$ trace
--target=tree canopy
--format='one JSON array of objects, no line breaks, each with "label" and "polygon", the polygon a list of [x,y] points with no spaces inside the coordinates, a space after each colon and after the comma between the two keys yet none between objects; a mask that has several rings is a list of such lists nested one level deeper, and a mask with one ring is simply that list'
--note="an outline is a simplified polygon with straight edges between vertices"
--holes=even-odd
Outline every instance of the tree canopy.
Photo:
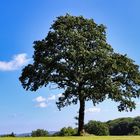
[{"label": "tree canopy", "polygon": [[34,47],[33,64],[30,64],[23,69],[20,79],[23,87],[27,90],[35,91],[43,86],[46,86],[50,83],[54,83],[58,85],[58,88],[64,89],[64,93],[62,95],[59,99],[57,103],[58,108],[60,109],[71,104],[75,104],[79,103],[80,107],[79,111],[78,132],[79,136],[83,131],[84,123],[84,119],[85,101],[92,101],[94,106],[95,105],[107,99],[110,99],[114,101],[119,103],[118,108],[119,111],[127,110],[125,111],[131,110],[135,108],[135,103],[132,99],[139,97],[140,83],[140,77],[139,66],[135,64],[133,60],[124,55],[114,52],[113,48],[107,43],[106,34],[106,27],[102,24],[99,25],[95,23],[93,19],[87,19],[81,16],[72,16],[68,14],[64,16],[60,16],[55,20],[50,29],[45,39],[34,42]]}]

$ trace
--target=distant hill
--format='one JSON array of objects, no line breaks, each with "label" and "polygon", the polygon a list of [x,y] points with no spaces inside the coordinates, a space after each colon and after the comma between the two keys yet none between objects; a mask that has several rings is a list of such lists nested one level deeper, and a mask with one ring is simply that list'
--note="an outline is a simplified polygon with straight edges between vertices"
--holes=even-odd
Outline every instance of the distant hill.
[{"label": "distant hill", "polygon": [[[27,137],[31,136],[31,133],[24,133],[20,134],[16,134],[16,137]],[[57,132],[59,131],[49,131],[49,134],[52,135]]]},{"label": "distant hill", "polygon": [[[117,136],[122,135],[140,135],[140,116],[138,116],[133,118],[131,117],[118,118],[116,119],[107,121],[107,122],[94,121],[94,120],[89,121],[86,125],[85,123],[86,128],[86,132],[88,132],[90,134],[99,135],[99,131],[100,133],[102,132],[106,132],[106,130],[109,131],[109,135],[113,135]],[[101,126],[102,125],[106,125],[106,128],[105,126],[101,129],[100,130]]]},{"label": "distant hill", "polygon": [[26,137],[31,136],[31,133],[24,133],[20,134],[16,134],[16,137]]},{"label": "distant hill", "polygon": [[59,131],[49,131],[49,134],[52,135],[56,133],[57,132]]}]

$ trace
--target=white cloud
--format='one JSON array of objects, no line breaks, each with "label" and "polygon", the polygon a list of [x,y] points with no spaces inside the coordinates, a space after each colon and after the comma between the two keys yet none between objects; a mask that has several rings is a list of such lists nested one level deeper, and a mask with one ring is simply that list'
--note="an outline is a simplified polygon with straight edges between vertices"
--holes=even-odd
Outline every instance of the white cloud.
[{"label": "white cloud", "polygon": [[92,107],[94,108],[89,108],[85,110],[85,113],[95,113],[95,112],[99,113],[101,110],[102,109],[98,108]]},{"label": "white cloud", "polygon": [[47,98],[40,96],[39,96],[32,100],[36,102],[36,107],[42,108],[46,108],[48,106],[48,102],[51,101],[53,101],[57,99],[57,98],[62,96],[62,94],[59,94],[55,95],[51,95],[51,96]]},{"label": "white cloud", "polygon": [[58,99],[58,98],[63,96],[61,93],[59,94],[50,96],[49,98],[48,96],[48,101],[54,100]]},{"label": "white cloud", "polygon": [[23,53],[22,54],[18,54],[13,57],[13,59],[7,62],[5,61],[0,61],[0,71],[11,71],[16,70],[25,65],[31,60],[29,59],[27,59],[27,54]]},{"label": "white cloud", "polygon": [[42,108],[46,108],[47,106],[46,100],[47,100],[45,97],[39,96],[34,99],[32,100],[38,103],[37,104],[36,107]]},{"label": "white cloud", "polygon": [[46,98],[42,97],[43,96],[39,96],[33,100],[37,102],[42,102],[46,101]]},{"label": "white cloud", "polygon": [[140,102],[136,102],[137,105],[140,105]]},{"label": "white cloud", "polygon": [[44,102],[41,102],[36,106],[42,108],[46,108],[47,106],[48,105]]},{"label": "white cloud", "polygon": [[49,97],[48,100],[56,100],[56,96],[54,95],[53,95]]},{"label": "white cloud", "polygon": [[61,93],[59,94],[57,94],[57,96],[58,98],[63,96]]}]

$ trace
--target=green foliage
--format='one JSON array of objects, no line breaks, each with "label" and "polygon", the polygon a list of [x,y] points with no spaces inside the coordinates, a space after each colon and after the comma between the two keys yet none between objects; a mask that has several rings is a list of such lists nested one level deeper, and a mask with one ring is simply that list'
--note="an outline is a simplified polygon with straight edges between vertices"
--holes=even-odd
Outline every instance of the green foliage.
[{"label": "green foliage", "polygon": [[59,136],[73,136],[77,134],[77,130],[72,128],[73,127],[66,127],[68,128],[65,127],[61,129],[59,133]]},{"label": "green foliage", "polygon": [[99,135],[140,135],[140,118],[139,116],[134,118],[127,117],[129,118],[120,118],[106,122],[102,123],[104,122],[94,121],[89,121],[85,126],[85,131],[90,134]]},{"label": "green foliage", "polygon": [[110,135],[139,135],[140,133],[140,117],[130,118],[131,117],[127,118],[121,118],[109,121],[107,123],[109,127]]},{"label": "green foliage", "polygon": [[110,45],[106,41],[106,35],[105,26],[96,24],[92,19],[86,19],[81,16],[79,17],[71,16],[67,14],[66,16],[59,16],[52,26],[46,38],[40,41],[34,41],[34,49],[35,49],[33,57],[34,63],[26,66],[23,70],[20,80],[23,86],[26,90],[30,90],[35,91],[42,86],[46,86],[50,83],[56,83],[58,86],[58,88],[64,88],[66,89],[62,97],[59,98],[59,102],[57,104],[59,108],[69,105],[72,103],[76,104],[79,97],[84,97],[85,100],[92,100],[94,104],[101,102],[107,97],[117,102],[120,102],[119,109],[120,111],[135,108],[135,103],[130,99],[133,98],[139,97],[138,91],[140,88],[140,78],[139,67],[133,63],[134,61],[126,56],[114,52]]},{"label": "green foliage", "polygon": [[133,126],[138,126],[140,129],[140,116],[136,117],[133,119],[132,127]]},{"label": "green foliage", "polygon": [[85,131],[90,134],[99,135],[97,136],[109,135],[109,130],[107,125],[106,124],[99,121],[89,121],[85,126]]},{"label": "green foliage", "polygon": [[17,136],[13,133],[15,132],[13,132],[10,134],[1,135],[1,137],[13,137]]},{"label": "green foliage", "polygon": [[134,126],[133,129],[132,135],[140,135],[140,128],[138,126]]},{"label": "green foliage", "polygon": [[60,97],[57,103],[58,108],[60,109],[71,104],[77,104],[78,101],[80,101],[79,117],[78,128],[79,128],[78,133],[83,132],[84,120],[85,101],[92,101],[94,105],[95,105],[103,101],[107,98],[119,103],[118,110],[120,111],[127,110],[125,111],[131,110],[135,108],[135,104],[132,98],[137,98],[140,94],[139,89],[140,91],[140,74],[138,65],[134,64],[134,61],[126,56],[118,53],[115,53],[112,47],[107,43],[106,36],[105,26],[101,24],[99,25],[95,23],[93,19],[87,19],[81,16],[72,16],[68,14],[64,16],[59,16],[55,22],[52,25],[45,39],[38,41],[34,41],[34,47],[33,64],[30,64],[23,69],[21,77],[19,78],[21,82],[23,87],[27,90],[35,91],[43,86],[46,86],[50,83],[56,83],[59,88],[65,89],[62,97]]},{"label": "green foliage", "polygon": [[116,119],[112,121],[107,122],[109,127],[110,135],[127,135],[131,133],[132,131],[131,125],[133,121],[133,119],[131,118],[118,118],[120,119]]},{"label": "green foliage", "polygon": [[43,129],[38,129],[34,131],[32,131],[31,136],[34,137],[44,137],[49,135],[48,131],[47,131]]}]

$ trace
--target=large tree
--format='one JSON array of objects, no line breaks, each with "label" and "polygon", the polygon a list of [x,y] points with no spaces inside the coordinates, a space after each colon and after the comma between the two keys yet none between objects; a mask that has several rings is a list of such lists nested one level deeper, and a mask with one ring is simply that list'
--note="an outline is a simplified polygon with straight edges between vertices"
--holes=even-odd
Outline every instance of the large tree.
[{"label": "large tree", "polygon": [[131,110],[135,108],[135,103],[133,99],[140,96],[139,90],[140,88],[140,74],[138,65],[135,64],[133,60],[124,55],[114,52],[113,48],[107,43],[105,26],[101,24],[99,25],[95,23],[93,19],[87,19],[81,16],[73,16],[66,14],[65,16],[61,16],[57,18],[52,25],[45,39],[38,41],[34,41],[34,47],[33,64],[30,64],[23,69],[20,79],[23,87],[27,90],[35,91],[42,86],[46,86],[50,83],[56,83],[58,86],[58,88],[64,89],[64,93],[62,93],[62,97],[59,98],[57,104],[58,108],[60,109],[71,104],[75,104],[79,103],[80,107],[79,109],[78,126],[78,134],[81,135],[84,131],[83,127],[84,125],[84,121],[85,101],[92,101],[94,106],[95,105],[107,99],[110,99],[114,101],[119,103],[118,110],[120,111],[127,110],[125,111]]}]

